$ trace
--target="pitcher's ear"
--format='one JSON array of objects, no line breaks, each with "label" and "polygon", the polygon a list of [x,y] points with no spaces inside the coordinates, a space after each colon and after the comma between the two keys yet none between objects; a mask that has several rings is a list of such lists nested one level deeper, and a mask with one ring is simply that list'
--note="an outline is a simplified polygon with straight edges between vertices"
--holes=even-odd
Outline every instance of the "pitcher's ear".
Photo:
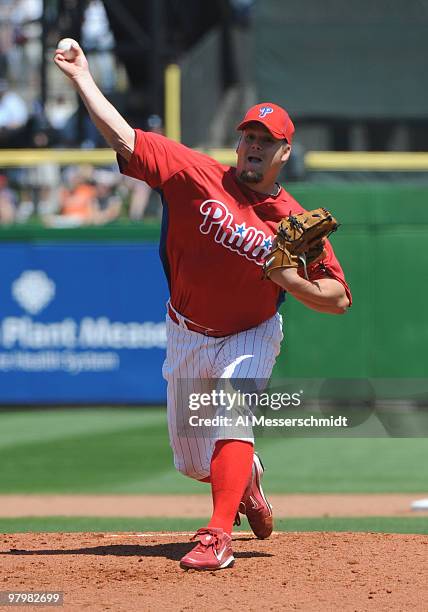
[{"label": "pitcher's ear", "polygon": [[284,151],[281,157],[281,161],[282,163],[286,163],[288,160],[291,154],[291,145],[287,143],[284,149]]},{"label": "pitcher's ear", "polygon": [[240,145],[242,138],[242,132],[238,140],[235,151],[236,151],[237,154],[238,150],[238,149]]}]

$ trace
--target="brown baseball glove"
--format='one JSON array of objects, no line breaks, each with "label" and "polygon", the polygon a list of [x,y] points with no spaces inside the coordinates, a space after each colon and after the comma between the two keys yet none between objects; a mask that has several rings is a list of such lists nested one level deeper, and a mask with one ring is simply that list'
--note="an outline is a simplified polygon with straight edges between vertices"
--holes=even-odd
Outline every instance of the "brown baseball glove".
[{"label": "brown baseball glove", "polygon": [[284,217],[279,223],[275,240],[263,266],[264,278],[269,278],[273,270],[287,268],[296,268],[303,266],[307,279],[307,266],[316,260],[322,259],[325,239],[338,228],[338,223],[328,210],[324,208],[319,208],[314,210]]}]

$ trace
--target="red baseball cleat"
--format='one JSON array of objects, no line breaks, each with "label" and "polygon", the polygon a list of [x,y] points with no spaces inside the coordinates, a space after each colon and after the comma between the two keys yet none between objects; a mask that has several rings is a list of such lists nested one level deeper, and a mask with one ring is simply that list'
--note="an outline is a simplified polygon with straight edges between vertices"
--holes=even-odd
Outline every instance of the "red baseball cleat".
[{"label": "red baseball cleat", "polygon": [[218,570],[233,566],[234,562],[233,551],[231,546],[232,538],[220,528],[210,528],[206,527],[198,530],[191,540],[199,539],[199,543],[188,553],[181,559],[180,566],[184,569],[209,570]]},{"label": "red baseball cleat", "polygon": [[269,537],[273,530],[273,522],[272,507],[265,496],[261,484],[261,480],[264,472],[264,468],[260,458],[256,452],[254,456],[253,466],[251,479],[245,491],[239,506],[239,512],[246,515],[251,528],[255,535],[260,539],[265,539]]}]

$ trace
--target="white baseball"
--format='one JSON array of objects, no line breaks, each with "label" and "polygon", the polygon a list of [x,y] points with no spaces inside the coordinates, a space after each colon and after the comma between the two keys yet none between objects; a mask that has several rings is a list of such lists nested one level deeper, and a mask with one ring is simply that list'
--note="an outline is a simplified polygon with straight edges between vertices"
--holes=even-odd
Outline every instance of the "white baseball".
[{"label": "white baseball", "polygon": [[67,60],[72,60],[77,56],[77,51],[73,48],[73,44],[78,45],[78,44],[74,39],[68,38],[63,38],[58,43],[57,48],[63,51],[64,58]]}]

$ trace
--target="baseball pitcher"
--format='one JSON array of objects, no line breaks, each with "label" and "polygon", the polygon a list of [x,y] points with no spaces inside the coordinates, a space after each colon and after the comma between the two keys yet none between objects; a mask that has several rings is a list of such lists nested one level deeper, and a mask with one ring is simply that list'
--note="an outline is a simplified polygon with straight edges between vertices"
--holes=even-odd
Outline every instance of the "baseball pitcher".
[{"label": "baseball pitcher", "polygon": [[[237,128],[239,135],[236,167],[228,167],[201,153],[190,149],[159,134],[133,129],[101,93],[90,74],[85,56],[78,43],[73,42],[73,53],[66,58],[62,49],[56,49],[54,60],[80,96],[92,120],[111,148],[116,151],[120,173],[146,182],[161,193],[163,208],[160,255],[170,290],[170,299],[167,305],[167,354],[162,373],[168,382],[167,409],[170,441],[176,467],[180,473],[211,485],[213,504],[212,518],[193,536],[199,543],[181,559],[181,567],[209,570],[231,567],[234,562],[231,537],[234,521],[239,521],[239,513],[246,515],[257,538],[268,538],[273,528],[272,509],[262,489],[263,464],[255,452],[251,428],[240,434],[222,425],[212,429],[209,436],[199,436],[178,426],[184,410],[188,410],[179,382],[209,379],[232,381],[238,379],[269,380],[283,338],[282,321],[278,309],[287,293],[310,308],[323,313],[344,314],[351,304],[351,294],[342,270],[327,237],[338,225],[326,209],[306,212],[276,180],[290,156],[295,127],[287,112],[273,103],[261,103],[250,108]],[[205,414],[213,416],[218,409],[204,405]]]}]

